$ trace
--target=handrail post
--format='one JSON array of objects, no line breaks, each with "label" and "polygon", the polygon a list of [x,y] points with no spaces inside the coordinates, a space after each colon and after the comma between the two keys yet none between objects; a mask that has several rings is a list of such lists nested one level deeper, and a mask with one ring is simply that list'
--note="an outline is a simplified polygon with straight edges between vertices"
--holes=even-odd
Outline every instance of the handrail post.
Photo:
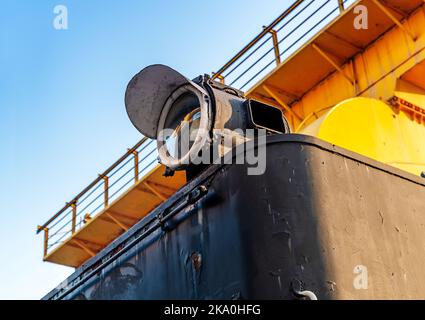
[{"label": "handrail post", "polygon": [[345,11],[344,0],[338,0],[339,9],[341,13]]},{"label": "handrail post", "polygon": [[236,61],[244,54],[256,44],[259,40],[263,38],[264,35],[268,33],[270,29],[272,29],[281,21],[285,18],[299,6],[304,0],[297,0],[287,9],[275,20],[268,27],[259,34],[249,43],[231,59],[220,69],[213,75],[212,80],[214,80],[219,77],[217,76],[222,74]]},{"label": "handrail post", "polygon": [[44,229],[44,257],[47,256],[48,250],[49,231],[49,230],[46,226]]},{"label": "handrail post", "polygon": [[108,206],[109,198],[109,181],[108,176],[102,176],[102,177],[104,181],[104,207],[106,208]]},{"label": "handrail post", "polygon": [[135,183],[137,183],[139,179],[139,162],[138,151],[136,150],[133,151],[134,159],[134,171],[135,179]]},{"label": "handrail post", "polygon": [[[273,45],[275,57],[276,63],[278,65],[281,63],[279,45],[277,36],[277,32],[273,29],[270,29],[269,32],[272,36]],[[265,28],[267,27],[263,26],[264,29],[267,29]]]},{"label": "handrail post", "polygon": [[225,84],[225,79],[223,75],[216,73],[213,72],[212,75],[213,73],[213,80],[215,79],[219,79],[219,80],[221,84]]},{"label": "handrail post", "polygon": [[72,212],[72,234],[74,234],[76,230],[76,218],[77,210],[77,206],[75,202],[73,202],[72,204],[71,202]]}]

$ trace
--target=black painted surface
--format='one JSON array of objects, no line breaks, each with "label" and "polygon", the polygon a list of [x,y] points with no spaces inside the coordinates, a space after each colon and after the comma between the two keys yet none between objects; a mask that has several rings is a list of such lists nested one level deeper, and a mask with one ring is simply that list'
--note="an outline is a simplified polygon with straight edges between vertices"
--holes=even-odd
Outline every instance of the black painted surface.
[{"label": "black painted surface", "polygon": [[[406,192],[422,198],[425,194],[423,179],[389,167],[310,137],[294,135],[269,137],[267,148],[267,169],[264,175],[248,177],[246,165],[215,166],[204,172],[201,177],[182,189],[180,194],[187,194],[198,185],[204,185],[209,190],[200,199],[180,210],[160,228],[135,244],[119,257],[114,257],[112,253],[127,245],[130,239],[141,233],[143,222],[176,206],[177,194],[78,270],[61,289],[56,289],[44,298],[85,299],[294,299],[289,283],[295,280],[301,281],[306,289],[314,291],[321,299],[334,298],[334,290],[328,286],[333,271],[329,269],[329,257],[321,233],[327,230],[319,222],[323,210],[330,207],[337,211],[345,207],[348,199],[337,192],[327,194],[324,199],[322,190],[340,190],[357,179],[372,184],[385,184],[386,188],[400,188],[400,198]],[[380,194],[378,199],[366,204],[354,202],[351,214],[355,214],[356,210],[367,210],[382,202],[399,201],[393,197],[385,199]],[[97,271],[90,277],[86,277],[95,266]]]}]

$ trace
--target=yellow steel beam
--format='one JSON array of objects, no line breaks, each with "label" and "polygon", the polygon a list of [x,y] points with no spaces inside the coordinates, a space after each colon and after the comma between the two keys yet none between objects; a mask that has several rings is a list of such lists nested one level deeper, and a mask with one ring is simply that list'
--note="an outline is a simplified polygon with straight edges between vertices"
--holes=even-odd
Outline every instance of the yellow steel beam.
[{"label": "yellow steel beam", "polygon": [[76,231],[76,213],[77,215],[76,210],[77,210],[76,207],[76,202],[72,202],[74,203],[71,203],[72,211],[72,224],[71,229],[73,235]]},{"label": "yellow steel beam", "polygon": [[44,230],[44,256],[46,256],[48,251],[48,247],[49,233],[49,228],[45,227],[47,228],[43,228]]},{"label": "yellow steel beam", "polygon": [[84,245],[83,243],[78,240],[74,238],[71,240],[79,247],[87,253],[92,257],[95,256],[95,253]]},{"label": "yellow steel beam", "polygon": [[145,187],[160,199],[163,201],[164,201],[168,198],[162,194],[153,187],[146,181],[142,184],[145,186]]},{"label": "yellow steel beam", "polygon": [[219,79],[219,80],[221,84],[225,84],[225,79],[223,75],[216,73],[213,72],[212,75],[213,73],[213,80],[215,79]]},{"label": "yellow steel beam", "polygon": [[284,96],[293,100],[297,100],[300,98],[296,94],[289,92],[281,88],[279,88],[275,86],[268,84],[267,83],[267,87],[271,90],[277,94]]},{"label": "yellow steel beam", "polygon": [[128,231],[129,228],[126,226],[111,214],[108,212],[107,212],[104,214],[108,217],[121,228],[125,231]]},{"label": "yellow steel beam", "polygon": [[314,117],[317,119],[319,119],[320,118],[319,113],[321,113],[330,109],[334,107],[335,106],[330,106],[328,107],[322,108],[318,110],[316,110],[307,115],[304,119],[298,126],[295,131],[295,133],[299,132],[305,125],[309,119],[310,120],[313,116]]},{"label": "yellow steel beam", "polygon": [[295,117],[300,121],[301,121],[304,119],[300,116],[289,107],[270,87],[266,85],[263,85],[264,90],[277,102],[289,113]]},{"label": "yellow steel beam", "polygon": [[102,178],[104,181],[104,207],[106,208],[108,206],[109,202],[109,180],[108,176],[104,175],[106,176],[102,176]]},{"label": "yellow steel beam", "polygon": [[336,33],[331,32],[328,30],[324,30],[324,34],[325,33],[329,35],[339,42],[340,42],[343,44],[353,48],[354,49],[358,51],[360,51],[364,50],[364,48],[357,45],[352,42],[347,40],[342,37],[335,34]]},{"label": "yellow steel beam", "polygon": [[317,44],[313,43],[312,46],[323,58],[327,61],[339,72],[354,86],[355,84],[355,80],[348,76],[338,64],[331,58],[329,54],[327,54],[324,50],[320,48]]},{"label": "yellow steel beam", "polygon": [[139,155],[137,150],[133,150],[132,152],[134,157],[134,169],[135,183],[137,183],[139,179]]},{"label": "yellow steel beam", "polygon": [[[270,29],[269,32],[272,36],[273,46],[275,56],[276,64],[277,65],[279,65],[281,63],[279,45],[277,36],[277,32],[274,29]],[[264,29],[268,28],[264,26],[263,26]]]},{"label": "yellow steel beam", "polygon": [[[372,0],[379,9],[399,27],[414,41],[418,40],[417,39],[417,37],[401,23],[388,9],[385,5],[384,5],[378,0]],[[424,0],[424,4],[425,2],[425,0]]]},{"label": "yellow steel beam", "polygon": [[125,219],[132,220],[130,221],[136,222],[140,219],[121,213],[121,212],[114,211],[110,209],[108,209],[108,212],[118,218]]},{"label": "yellow steel beam", "polygon": [[339,9],[341,13],[345,10],[344,1],[345,0],[338,0]]}]

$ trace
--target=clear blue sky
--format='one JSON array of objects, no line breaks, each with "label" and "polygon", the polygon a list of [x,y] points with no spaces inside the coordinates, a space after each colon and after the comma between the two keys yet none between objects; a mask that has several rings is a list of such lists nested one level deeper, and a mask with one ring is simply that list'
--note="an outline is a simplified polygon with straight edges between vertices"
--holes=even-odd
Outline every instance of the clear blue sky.
[{"label": "clear blue sky", "polygon": [[[293,0],[230,0],[202,1],[128,0],[116,1],[94,0],[1,0],[0,9],[0,176],[1,229],[0,234],[0,299],[39,299],[72,273],[73,269],[42,262],[42,236],[35,236],[36,225],[45,221],[113,162],[141,137],[128,120],[124,107],[123,99],[126,86],[131,77],[143,67],[153,63],[163,63],[171,66],[190,77],[216,70],[287,7]],[[59,4],[67,5],[69,12],[69,30],[55,30],[53,26],[53,8]]]}]

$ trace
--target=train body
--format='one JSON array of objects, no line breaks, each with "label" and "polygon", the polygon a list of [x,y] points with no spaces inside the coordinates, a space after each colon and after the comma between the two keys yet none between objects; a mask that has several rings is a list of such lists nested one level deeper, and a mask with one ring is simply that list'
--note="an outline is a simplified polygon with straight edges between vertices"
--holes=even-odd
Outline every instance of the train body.
[{"label": "train body", "polygon": [[[298,0],[216,73],[189,80],[173,69],[162,65],[149,66],[135,75],[128,85],[125,97],[126,110],[133,124],[145,137],[50,219],[37,229],[44,233],[44,260],[76,268],[75,273],[43,298],[53,299],[425,299],[425,247],[425,51],[425,3],[421,0],[362,0],[308,1]],[[265,161],[263,171],[249,174],[254,165],[246,155],[248,151]],[[207,164],[194,161],[204,151],[213,161]],[[187,150],[177,145],[186,134],[194,139],[187,144]],[[265,43],[272,47],[258,59]],[[93,203],[98,206],[88,214],[85,210]],[[272,63],[260,59],[271,55]],[[256,58],[251,66],[243,65]],[[91,200],[98,189],[103,191]],[[256,132],[251,138],[248,130]]]},{"label": "train body", "polygon": [[[425,259],[423,243],[425,223],[425,180],[313,138],[301,135],[276,135],[267,140],[267,169],[264,175],[246,175],[247,165],[215,165],[210,167],[79,269],[64,283],[44,298],[51,299],[295,299],[294,291],[299,287],[314,292],[319,299],[423,299],[425,283],[417,280],[425,277],[421,262]],[[363,272],[367,273],[368,282],[355,286]]]}]

